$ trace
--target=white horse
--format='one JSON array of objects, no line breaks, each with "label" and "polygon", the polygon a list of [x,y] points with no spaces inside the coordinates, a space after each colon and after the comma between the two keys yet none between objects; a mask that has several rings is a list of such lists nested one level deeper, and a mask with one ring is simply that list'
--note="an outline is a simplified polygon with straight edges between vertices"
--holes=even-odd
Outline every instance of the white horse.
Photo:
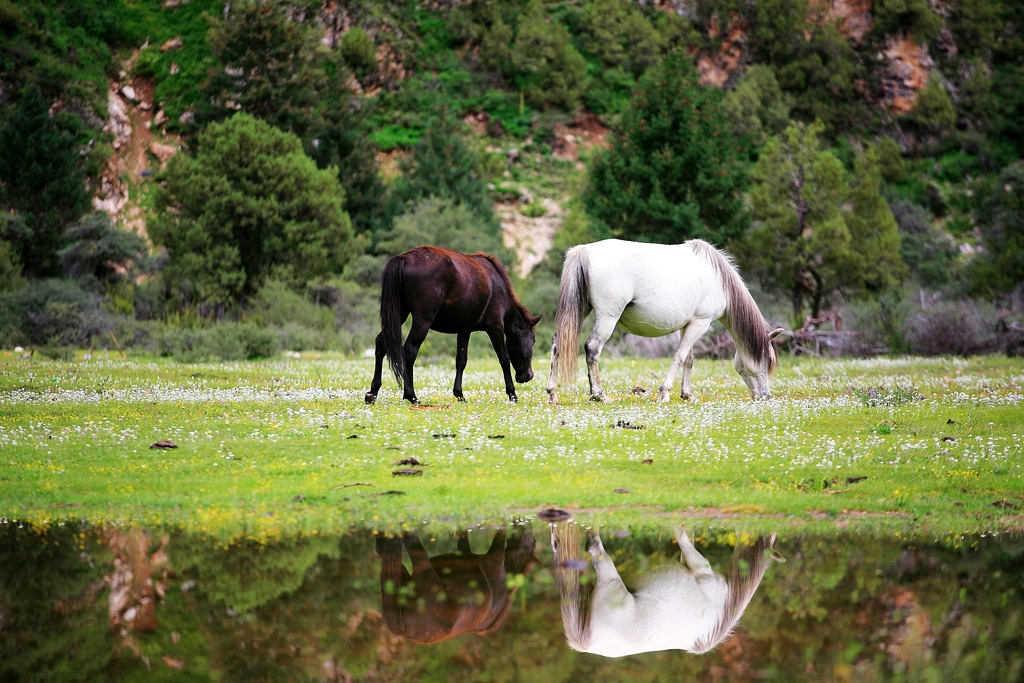
[{"label": "white horse", "polygon": [[654,651],[675,650],[703,653],[713,649],[731,633],[756,591],[770,562],[782,559],[772,551],[776,535],[758,537],[752,545],[736,546],[728,579],[714,572],[707,560],[696,550],[685,531],[678,531],[677,540],[681,551],[680,564],[666,566],[638,578],[632,591],[626,587],[597,534],[588,532],[587,548],[597,575],[596,584],[586,585],[580,581],[579,560],[579,527],[575,525],[552,525],[552,541],[556,562],[556,577],[560,590],[563,625],[568,644],[575,650],[609,657],[618,657]]},{"label": "white horse", "polygon": [[548,387],[549,401],[556,404],[558,381],[571,382],[576,378],[577,350],[582,320],[593,310],[596,322],[585,347],[592,400],[604,400],[597,364],[602,350],[617,324],[633,334],[652,338],[683,330],[668,372],[659,389],[659,401],[668,402],[678,369],[683,368],[680,396],[687,401],[692,395],[690,376],[693,360],[692,347],[717,319],[727,328],[736,346],[734,365],[755,399],[770,397],[769,377],[774,373],[777,361],[772,339],[784,330],[770,328],[739,275],[730,257],[706,242],[694,239],[675,246],[612,240],[576,246],[567,251],[562,272]]}]

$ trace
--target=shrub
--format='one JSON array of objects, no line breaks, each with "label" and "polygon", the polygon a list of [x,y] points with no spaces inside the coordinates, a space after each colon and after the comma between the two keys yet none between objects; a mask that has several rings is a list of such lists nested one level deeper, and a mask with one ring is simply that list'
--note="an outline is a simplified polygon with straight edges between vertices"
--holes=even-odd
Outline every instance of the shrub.
[{"label": "shrub", "polygon": [[278,339],[274,332],[251,323],[222,322],[207,328],[184,329],[169,327],[164,328],[159,335],[159,351],[161,355],[169,356],[180,362],[198,362],[214,360],[248,360],[271,357],[279,350]]},{"label": "shrub", "polygon": [[361,27],[353,27],[343,35],[339,47],[342,57],[352,70],[360,77],[371,75],[375,72],[377,64],[376,53],[376,48],[370,36]]},{"label": "shrub", "polygon": [[0,342],[7,344],[20,344],[36,346],[88,346],[91,338],[112,329],[112,316],[100,307],[101,297],[88,293],[72,282],[54,279],[31,281],[24,286],[0,297]]},{"label": "shrub", "polygon": [[921,310],[909,317],[905,323],[907,330],[905,334],[911,353],[922,355],[942,355],[951,354],[963,356],[991,351],[996,347],[994,318],[992,312],[980,309],[977,303],[969,299],[939,303],[928,309]]}]

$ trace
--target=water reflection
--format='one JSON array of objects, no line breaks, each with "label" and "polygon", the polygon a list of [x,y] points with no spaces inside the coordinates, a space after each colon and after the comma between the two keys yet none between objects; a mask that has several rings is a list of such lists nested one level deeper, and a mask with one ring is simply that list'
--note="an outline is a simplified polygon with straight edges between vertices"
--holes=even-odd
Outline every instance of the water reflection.
[{"label": "water reflection", "polygon": [[[519,584],[516,577],[524,574],[537,561],[533,555],[536,542],[531,530],[515,525],[507,539],[505,529],[496,530],[488,550],[481,554],[473,554],[467,530],[457,534],[457,551],[430,557],[416,533],[406,533],[399,537],[377,536],[376,549],[381,559],[381,598],[384,621],[392,632],[420,643],[435,643],[468,633],[485,634],[500,628],[508,616],[514,594]],[[411,571],[403,565],[403,547],[411,562]]]},{"label": "water reflection", "polygon": [[[226,543],[178,530],[153,531],[71,524],[37,529],[15,523],[0,523],[0,681],[121,681],[125,680],[266,681],[504,681],[825,680],[829,681],[940,680],[1016,681],[1024,679],[1024,545],[1020,536],[929,541],[857,536],[751,536],[726,529],[689,529],[693,553],[673,527],[646,534],[626,529],[602,529],[586,553],[585,528],[542,524],[461,532],[425,527],[403,536],[383,537],[368,529],[341,536],[310,535]],[[731,634],[703,656],[669,650],[612,658],[577,652],[566,643],[563,615],[568,577],[578,577],[581,613],[590,605],[592,632],[601,608],[594,605],[603,572],[637,591],[684,567],[708,575],[700,558],[713,570],[715,590],[733,596],[731,612],[742,615]],[[704,610],[724,626],[731,621],[717,605]],[[676,617],[694,605],[681,602]],[[787,562],[771,563],[772,551]]]},{"label": "water reflection", "polygon": [[737,544],[733,554],[728,578],[714,571],[707,559],[698,552],[686,531],[680,528],[675,533],[680,552],[679,561],[636,576],[628,588],[597,532],[588,530],[586,547],[596,573],[596,581],[589,583],[581,580],[578,526],[570,524],[552,525],[552,545],[555,561],[555,574],[560,592],[562,620],[568,644],[577,651],[613,657],[668,650],[683,650],[695,653],[707,653],[730,635],[760,584],[772,559],[781,559],[771,551],[777,537],[773,534]]}]

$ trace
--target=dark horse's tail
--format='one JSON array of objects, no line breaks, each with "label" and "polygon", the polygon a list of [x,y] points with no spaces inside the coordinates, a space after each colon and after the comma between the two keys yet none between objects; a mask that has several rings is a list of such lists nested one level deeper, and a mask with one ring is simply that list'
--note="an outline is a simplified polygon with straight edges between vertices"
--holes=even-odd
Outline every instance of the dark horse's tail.
[{"label": "dark horse's tail", "polygon": [[380,311],[381,333],[389,365],[400,386],[404,384],[405,359],[401,335],[402,315],[401,299],[404,276],[404,262],[401,256],[394,256],[388,260],[383,272]]}]

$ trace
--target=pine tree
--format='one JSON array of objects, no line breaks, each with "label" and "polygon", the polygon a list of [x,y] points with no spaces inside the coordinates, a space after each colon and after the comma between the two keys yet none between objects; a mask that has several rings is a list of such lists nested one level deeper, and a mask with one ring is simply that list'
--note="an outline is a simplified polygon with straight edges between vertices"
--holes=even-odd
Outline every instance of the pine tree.
[{"label": "pine tree", "polygon": [[0,225],[19,226],[21,230],[11,230],[0,237],[12,245],[24,274],[33,277],[43,277],[59,274],[58,252],[65,244],[64,227],[88,210],[89,198],[82,173],[78,167],[78,156],[70,137],[60,129],[49,113],[49,106],[35,86],[30,86],[0,129],[0,208],[5,213],[17,213],[22,220],[5,222]]},{"label": "pine tree", "polygon": [[410,158],[401,165],[402,177],[396,194],[402,204],[429,197],[437,197],[450,200],[457,205],[463,205],[497,231],[498,223],[486,184],[477,171],[477,157],[457,131],[457,122],[444,110],[440,117],[433,122],[414,149]]},{"label": "pine tree", "polygon": [[197,292],[198,302],[218,307],[247,300],[271,275],[297,288],[339,272],[358,250],[348,215],[343,210],[344,193],[333,170],[320,170],[303,152],[297,137],[241,112],[223,123],[210,125],[198,139],[195,158],[178,154],[169,161],[157,199],[157,214],[147,227],[154,242],[168,248],[169,260],[165,276],[173,286]]},{"label": "pine tree", "polygon": [[733,136],[731,124],[724,112],[721,91],[700,84],[693,64],[683,55],[673,54],[646,74],[623,119],[622,132],[615,138],[612,148],[595,160],[582,200],[590,216],[612,235],[663,243],[678,243],[691,238],[702,238],[721,245],[741,234],[747,225],[742,196],[746,181],[745,152]]}]

